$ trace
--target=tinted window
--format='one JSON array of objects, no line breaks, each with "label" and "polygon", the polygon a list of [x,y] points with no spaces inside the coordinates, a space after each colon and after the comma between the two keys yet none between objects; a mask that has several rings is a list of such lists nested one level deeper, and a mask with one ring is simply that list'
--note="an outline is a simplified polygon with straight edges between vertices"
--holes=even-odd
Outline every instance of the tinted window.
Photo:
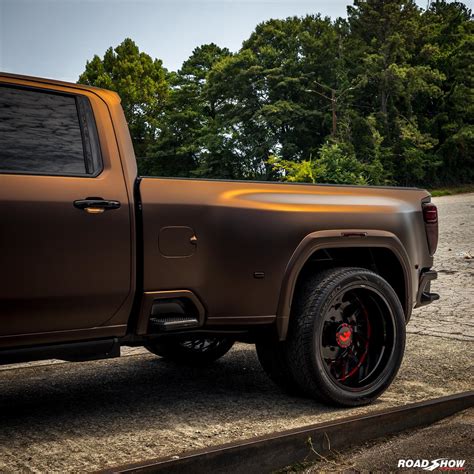
[{"label": "tinted window", "polygon": [[75,97],[64,95],[7,87],[0,87],[0,170],[8,172],[33,173],[59,175],[75,175],[87,173],[83,143],[83,137]]}]

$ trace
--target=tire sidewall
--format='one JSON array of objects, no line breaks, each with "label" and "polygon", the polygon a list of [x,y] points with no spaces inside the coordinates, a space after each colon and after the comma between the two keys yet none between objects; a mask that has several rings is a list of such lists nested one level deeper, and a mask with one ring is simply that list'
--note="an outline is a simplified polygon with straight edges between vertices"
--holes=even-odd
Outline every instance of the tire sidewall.
[{"label": "tire sidewall", "polygon": [[[370,402],[381,394],[390,384],[396,375],[400,366],[403,357],[405,344],[405,322],[404,313],[397,295],[389,284],[378,275],[361,269],[360,272],[345,276],[338,281],[331,283],[327,289],[328,293],[319,308],[314,308],[313,315],[313,339],[312,350],[309,356],[309,362],[317,383],[330,399],[345,405],[359,405]],[[393,329],[393,345],[389,359],[379,375],[368,387],[360,390],[349,389],[336,382],[329,374],[320,354],[321,338],[324,321],[323,316],[337,296],[355,287],[361,285],[382,297],[386,302],[390,312]]]}]

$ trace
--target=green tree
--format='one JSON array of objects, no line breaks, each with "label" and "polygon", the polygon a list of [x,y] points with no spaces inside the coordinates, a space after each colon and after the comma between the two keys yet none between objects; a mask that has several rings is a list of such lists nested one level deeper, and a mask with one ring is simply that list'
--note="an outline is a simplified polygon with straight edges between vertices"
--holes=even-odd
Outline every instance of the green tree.
[{"label": "green tree", "polygon": [[198,46],[178,72],[167,74],[159,62],[140,52],[131,39],[87,63],[81,82],[116,90],[121,96],[138,155],[148,157],[140,162],[140,171],[157,175],[320,182],[419,185],[453,184],[474,180],[474,35],[471,11],[460,1],[434,0],[426,11],[419,8],[413,0],[356,0],[348,9],[348,18],[333,20],[316,15],[266,21],[258,25],[236,54],[212,44]]},{"label": "green tree", "polygon": [[333,67],[339,56],[339,39],[338,32],[329,19],[318,16],[308,16],[301,18],[294,17],[284,20],[270,20],[259,25],[237,54],[218,63],[210,73],[210,90],[219,100],[222,116],[232,139],[232,147],[238,152],[242,176],[255,179],[274,179],[278,176],[268,160],[271,155],[286,160],[303,161],[319,148],[331,129],[330,101],[322,95],[320,83],[334,87],[338,84],[340,68]]},{"label": "green tree", "polygon": [[156,123],[159,118],[168,93],[168,87],[166,79],[166,72],[160,60],[153,59],[145,53],[139,51],[138,45],[128,38],[115,48],[109,47],[102,58],[95,55],[92,60],[87,61],[84,73],[79,78],[79,83],[109,89],[118,93],[121,99],[123,109],[128,122],[135,150],[136,156],[143,156],[150,141],[154,139],[156,131]]},{"label": "green tree", "polygon": [[474,181],[474,143],[473,139],[474,125],[474,31],[471,11],[461,2],[450,2],[439,0],[431,3],[430,8],[422,14],[422,44],[418,58],[419,61],[439,70],[446,78],[441,87],[442,92],[431,101],[425,100],[417,103],[418,121],[437,139],[438,145],[433,148],[440,165],[435,171],[428,174],[427,179],[436,184],[447,184]]},{"label": "green tree", "polygon": [[226,157],[220,148],[218,105],[217,101],[209,94],[207,85],[209,73],[215,63],[231,54],[228,50],[211,43],[196,48],[190,57],[178,72],[170,75],[170,91],[163,115],[159,123],[159,130],[156,141],[147,148],[147,171],[153,174],[169,176],[181,176],[234,177],[226,171]]},{"label": "green tree", "polygon": [[[380,149],[382,163],[389,174],[400,184],[418,184],[429,175],[435,174],[439,161],[433,155],[438,140],[431,136],[432,129],[423,118],[427,105],[442,96],[446,75],[434,65],[419,59],[425,41],[422,25],[422,12],[412,0],[356,0],[353,7],[348,7],[348,21],[351,32],[347,40],[353,47],[347,48],[350,68],[363,86],[355,93],[355,107],[368,112],[376,118],[376,128],[383,138]],[[357,138],[367,141],[367,135],[359,136],[361,122],[355,122],[354,127],[354,145],[359,159],[363,159],[360,154],[368,149]],[[426,104],[420,115],[418,104]]]}]

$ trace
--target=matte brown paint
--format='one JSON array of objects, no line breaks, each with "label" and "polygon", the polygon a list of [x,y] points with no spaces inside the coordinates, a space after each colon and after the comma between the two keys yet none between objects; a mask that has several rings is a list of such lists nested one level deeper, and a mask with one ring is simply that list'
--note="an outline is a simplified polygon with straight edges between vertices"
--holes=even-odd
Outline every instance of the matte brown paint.
[{"label": "matte brown paint", "polygon": [[[50,84],[9,76],[0,78],[0,84],[12,84],[73,94],[81,93],[89,98],[96,120],[104,165],[102,173],[97,178],[0,174],[0,211],[2,230],[0,236],[2,279],[0,290],[0,346],[21,343],[32,344],[62,340],[101,337],[105,334],[124,335],[126,328],[126,321],[129,317],[135,289],[132,268],[134,252],[131,234],[133,228],[128,195],[116,140],[108,104],[119,101],[114,93],[103,91],[100,95],[74,85]],[[120,209],[100,215],[89,215],[74,208],[72,202],[90,196],[99,196],[120,201],[124,204]]]},{"label": "matte brown paint", "polygon": [[[276,325],[280,338],[285,338],[295,282],[302,267],[312,253],[321,248],[338,247],[384,247],[393,252],[402,266],[405,279],[407,318],[415,301],[421,270],[432,267],[433,259],[429,254],[420,203],[430,199],[426,191],[413,188],[361,187],[153,178],[145,177],[137,181],[137,167],[127,126],[118,96],[114,92],[56,81],[0,73],[0,83],[85,95],[90,100],[97,124],[105,169],[95,178],[78,178],[0,174],[0,208],[1,226],[0,347],[91,339],[114,336],[136,335],[145,335],[152,300],[172,292],[191,297],[202,314],[202,329],[219,327],[248,328],[256,324]],[[120,209],[93,215],[74,209],[72,201],[94,196],[121,201]],[[141,202],[137,212],[137,196]]]},{"label": "matte brown paint", "polygon": [[[406,285],[408,295],[417,294],[418,274],[415,264],[422,268],[432,266],[432,260],[428,253],[421,211],[421,200],[427,196],[426,191],[385,188],[368,188],[292,185],[194,180],[178,180],[143,178],[140,187],[143,208],[144,262],[144,290],[183,288],[192,290],[206,306],[208,324],[228,324],[246,323],[249,317],[276,316],[280,319],[287,320],[293,285],[300,269],[310,255],[318,248],[340,246],[348,247],[371,246],[384,247],[393,251],[403,266],[407,281]],[[187,225],[193,229],[198,239],[195,252],[189,258],[167,259],[157,249],[157,237],[162,227]],[[368,235],[362,238],[343,237],[342,232],[364,231]],[[265,279],[255,279],[253,272],[265,272]],[[285,324],[279,323],[280,335],[285,336]]]}]

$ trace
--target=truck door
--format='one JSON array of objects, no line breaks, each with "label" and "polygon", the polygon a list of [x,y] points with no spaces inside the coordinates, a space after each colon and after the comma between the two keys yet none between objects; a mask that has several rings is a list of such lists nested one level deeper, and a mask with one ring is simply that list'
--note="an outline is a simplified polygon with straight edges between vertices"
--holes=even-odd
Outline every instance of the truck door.
[{"label": "truck door", "polygon": [[[62,339],[66,330],[73,338],[86,338],[93,334],[83,330],[108,325],[131,291],[131,224],[127,192],[116,143],[100,131],[106,126],[112,131],[112,123],[106,124],[94,119],[94,113],[102,107],[107,112],[106,104],[91,93],[74,88],[46,86],[35,87],[0,83],[0,336],[43,334],[57,332]],[[104,117],[111,117],[102,111]]]}]

